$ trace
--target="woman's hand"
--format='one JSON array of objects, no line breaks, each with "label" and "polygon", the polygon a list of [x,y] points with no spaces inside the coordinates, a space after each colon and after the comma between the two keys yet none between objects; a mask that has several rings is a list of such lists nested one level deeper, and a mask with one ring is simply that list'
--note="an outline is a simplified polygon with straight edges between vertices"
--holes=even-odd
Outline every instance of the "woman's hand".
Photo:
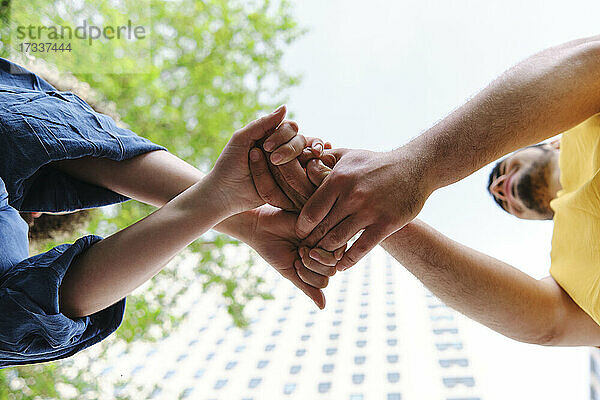
[{"label": "woman's hand", "polygon": [[298,134],[298,127],[296,123],[289,121],[284,121],[286,110],[285,106],[282,106],[270,114],[252,122],[243,128],[235,132],[219,157],[208,177],[213,184],[224,206],[231,215],[255,208],[265,203],[256,190],[250,172],[249,165],[250,150],[258,143],[264,141],[266,146],[271,150],[271,160],[281,164],[289,164],[290,160],[294,160],[306,150],[317,152],[325,146],[320,139],[310,139],[310,141]]}]

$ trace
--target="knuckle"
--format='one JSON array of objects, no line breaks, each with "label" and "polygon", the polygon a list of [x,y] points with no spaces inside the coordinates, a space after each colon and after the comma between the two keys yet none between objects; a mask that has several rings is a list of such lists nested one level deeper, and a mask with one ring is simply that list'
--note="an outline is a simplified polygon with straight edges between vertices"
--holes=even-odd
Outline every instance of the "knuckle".
[{"label": "knuckle", "polygon": [[330,279],[326,276],[319,275],[315,280],[314,285],[315,283],[316,287],[323,288],[327,287],[329,280]]},{"label": "knuckle", "polygon": [[349,265],[353,265],[357,263],[359,259],[357,254],[355,253],[357,252],[350,252],[346,254],[346,258],[348,261]]}]

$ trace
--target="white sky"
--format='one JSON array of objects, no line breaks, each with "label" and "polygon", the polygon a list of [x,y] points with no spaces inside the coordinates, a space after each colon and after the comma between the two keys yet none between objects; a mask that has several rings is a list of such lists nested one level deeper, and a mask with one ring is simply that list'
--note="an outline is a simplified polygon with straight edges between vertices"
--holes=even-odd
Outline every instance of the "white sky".
[{"label": "white sky", "polygon": [[[390,150],[403,144],[460,105],[503,71],[527,56],[546,47],[579,37],[597,34],[600,2],[587,0],[565,2],[556,0],[534,1],[422,1],[296,0],[295,14],[302,25],[311,30],[286,52],[285,64],[290,71],[303,74],[302,84],[291,91],[288,105],[304,134],[325,138],[338,147]],[[452,238],[509,263],[537,278],[548,276],[552,222],[520,221],[502,212],[493,202],[485,190],[490,167],[486,167],[459,183],[434,193],[419,217]],[[588,348],[548,348],[518,343],[471,322],[467,333],[474,359],[480,366],[478,383],[486,400],[497,400],[510,398],[589,399]]]}]

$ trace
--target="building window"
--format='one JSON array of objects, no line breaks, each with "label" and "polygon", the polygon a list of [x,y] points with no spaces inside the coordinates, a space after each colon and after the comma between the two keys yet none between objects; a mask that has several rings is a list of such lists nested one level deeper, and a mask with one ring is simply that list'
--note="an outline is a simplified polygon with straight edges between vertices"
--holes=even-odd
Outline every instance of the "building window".
[{"label": "building window", "polygon": [[301,341],[307,341],[310,337],[310,335],[302,335],[301,337]]},{"label": "building window", "polygon": [[363,333],[367,331],[367,326],[359,326],[358,328],[358,332],[359,332]]},{"label": "building window", "polygon": [[399,393],[388,393],[387,396],[387,400],[401,400],[401,394]]},{"label": "building window", "polygon": [[330,364],[324,364],[322,367],[322,372],[325,373],[330,373],[332,372],[334,368],[334,364],[328,363]]},{"label": "building window", "polygon": [[312,327],[314,324],[314,322],[307,322],[306,324],[305,322],[305,327]]},{"label": "building window", "polygon": [[398,341],[396,341],[398,340],[394,338],[390,338],[386,340],[388,341],[387,342],[388,346],[396,346]]},{"label": "building window", "polygon": [[337,340],[339,338],[339,334],[330,334],[329,337],[330,340]]},{"label": "building window", "polygon": [[440,366],[444,368],[448,368],[452,366],[452,365],[456,365],[462,367],[467,367],[468,365],[468,359],[464,358],[459,358],[461,359],[440,359],[439,362]]},{"label": "building window", "polygon": [[207,362],[208,361],[212,359],[214,357],[215,353],[213,352],[209,353],[206,357]]},{"label": "building window", "polygon": [[360,314],[359,317],[361,319],[366,319],[368,316],[368,314],[364,313],[362,314]]},{"label": "building window", "polygon": [[243,351],[244,350],[246,346],[244,345],[240,345],[236,347],[234,351],[236,352],[234,353],[239,353]]},{"label": "building window", "polygon": [[262,379],[263,378],[253,378],[249,380],[248,387],[252,389],[255,388],[261,383]]},{"label": "building window", "polygon": [[269,352],[271,351],[275,348],[275,344],[267,344],[265,347],[265,352]]},{"label": "building window", "polygon": [[364,381],[364,374],[353,374],[352,377],[352,382],[355,384],[362,384]]},{"label": "building window", "polygon": [[188,397],[192,393],[193,389],[192,387],[188,387],[183,391],[182,392],[179,397],[180,399],[184,399]]},{"label": "building window", "polygon": [[369,303],[367,302],[361,302],[360,306],[363,307],[369,306],[368,305]]},{"label": "building window", "polygon": [[395,317],[396,313],[395,315],[395,312],[387,312],[387,317],[391,318]]},{"label": "building window", "polygon": [[295,391],[296,387],[296,384],[294,383],[288,383],[284,385],[283,393],[286,395],[290,395],[291,394]]},{"label": "building window", "polygon": [[226,379],[221,379],[217,380],[214,386],[214,389],[217,390],[221,389],[222,388],[227,384],[228,380]]},{"label": "building window", "polygon": [[189,356],[186,354],[181,354],[181,356],[180,354],[176,360],[178,362],[179,362],[187,358]]},{"label": "building window", "polygon": [[355,356],[354,359],[354,363],[357,365],[361,365],[365,363],[366,357],[364,356]]},{"label": "building window", "polygon": [[303,356],[306,352],[306,349],[298,349],[296,352],[296,356],[299,357]]},{"label": "building window", "polygon": [[356,346],[360,348],[365,347],[365,346],[367,342],[366,340],[357,340],[356,342]]},{"label": "building window", "polygon": [[476,384],[473,377],[452,377],[450,378],[443,378],[443,383],[446,387],[450,388],[454,388],[456,386],[461,384],[466,386],[468,387],[472,387]]},{"label": "building window", "polygon": [[454,320],[454,317],[451,315],[431,315],[430,318],[432,321],[449,320]]},{"label": "building window", "polygon": [[281,323],[285,322],[287,319],[288,318],[282,317],[278,319],[278,322]]},{"label": "building window", "polygon": [[447,333],[452,334],[458,334],[458,329],[456,328],[441,328],[437,329],[433,329],[433,333],[436,335],[439,335]]},{"label": "building window", "polygon": [[222,338],[221,338],[217,340],[216,345],[219,345],[223,343],[224,339]]},{"label": "building window", "polygon": [[392,355],[387,355],[387,362],[392,364],[397,362],[399,357],[395,354],[390,354]]},{"label": "building window", "polygon": [[389,383],[396,383],[399,381],[400,375],[400,374],[396,372],[392,372],[387,374],[387,378]]},{"label": "building window", "polygon": [[386,303],[388,305],[394,305],[395,303],[395,301],[393,300],[387,300]]},{"label": "building window", "polygon": [[163,377],[163,379],[168,379],[172,377],[175,373],[177,371],[173,370],[168,370],[170,371],[167,371]]},{"label": "building window", "polygon": [[227,363],[225,367],[225,370],[230,370],[234,368],[237,364],[237,361],[231,361]]},{"label": "building window", "polygon": [[337,314],[339,314],[343,312],[343,309],[336,309],[335,312]]},{"label": "building window", "polygon": [[301,369],[301,365],[292,365],[290,369],[290,374],[294,375],[299,373]]},{"label": "building window", "polygon": [[318,386],[318,392],[321,393],[326,393],[330,390],[331,386],[331,382],[320,382]]},{"label": "building window", "polygon": [[274,330],[272,333],[272,336],[279,336],[281,334],[281,330],[279,328],[278,330]]},{"label": "building window", "polygon": [[194,376],[194,378],[201,378],[203,375],[205,371],[205,369],[203,368],[201,368],[197,370]]},{"label": "building window", "polygon": [[328,355],[328,356],[336,354],[337,350],[337,348],[327,348],[326,351],[326,355]]},{"label": "building window", "polygon": [[349,400],[364,400],[364,398],[363,394],[351,394],[349,398]]},{"label": "building window", "polygon": [[267,360],[259,360],[257,364],[257,369],[262,369],[266,367],[268,365],[269,361]]},{"label": "building window", "polygon": [[246,337],[244,338],[251,336],[253,333],[253,331],[249,329],[248,329],[243,332],[243,337]]},{"label": "building window", "polygon": [[390,331],[395,331],[397,326],[394,324],[389,324],[391,325],[387,325],[387,330]]},{"label": "building window", "polygon": [[436,343],[436,348],[440,351],[444,351],[451,348],[454,349],[458,350],[462,350],[464,348],[463,347],[462,343],[458,342],[453,342],[455,343]]}]

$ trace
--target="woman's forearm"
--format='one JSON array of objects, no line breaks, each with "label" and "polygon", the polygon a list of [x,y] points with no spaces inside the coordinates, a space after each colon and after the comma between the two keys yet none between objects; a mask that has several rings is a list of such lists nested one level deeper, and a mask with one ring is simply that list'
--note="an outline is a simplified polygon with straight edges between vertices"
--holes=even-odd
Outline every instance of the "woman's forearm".
[{"label": "woman's forearm", "polygon": [[[106,158],[84,157],[79,159],[58,161],[53,163],[54,167],[79,179],[100,186],[105,187],[115,192],[156,207],[161,207],[203,178],[206,175],[196,168],[171,153],[160,150],[150,152],[122,161],[114,161]],[[247,239],[245,236],[248,217],[243,213],[231,217],[217,224],[214,229],[242,240]]]},{"label": "woman's forearm", "polygon": [[528,343],[547,344],[553,341],[556,334],[555,322],[560,319],[555,314],[557,297],[547,290],[546,285],[505,263],[455,242],[436,231],[421,221],[415,220],[382,242],[382,247],[396,259],[426,286],[433,293],[449,306],[471,318],[508,337]]},{"label": "woman's forearm", "polygon": [[216,185],[208,176],[199,181],[156,211],[138,222],[96,243],[75,259],[66,274],[60,286],[59,297],[61,312],[70,317],[78,317],[92,314],[113,304],[155,275],[180,251],[206,231],[229,215],[215,189]]}]

